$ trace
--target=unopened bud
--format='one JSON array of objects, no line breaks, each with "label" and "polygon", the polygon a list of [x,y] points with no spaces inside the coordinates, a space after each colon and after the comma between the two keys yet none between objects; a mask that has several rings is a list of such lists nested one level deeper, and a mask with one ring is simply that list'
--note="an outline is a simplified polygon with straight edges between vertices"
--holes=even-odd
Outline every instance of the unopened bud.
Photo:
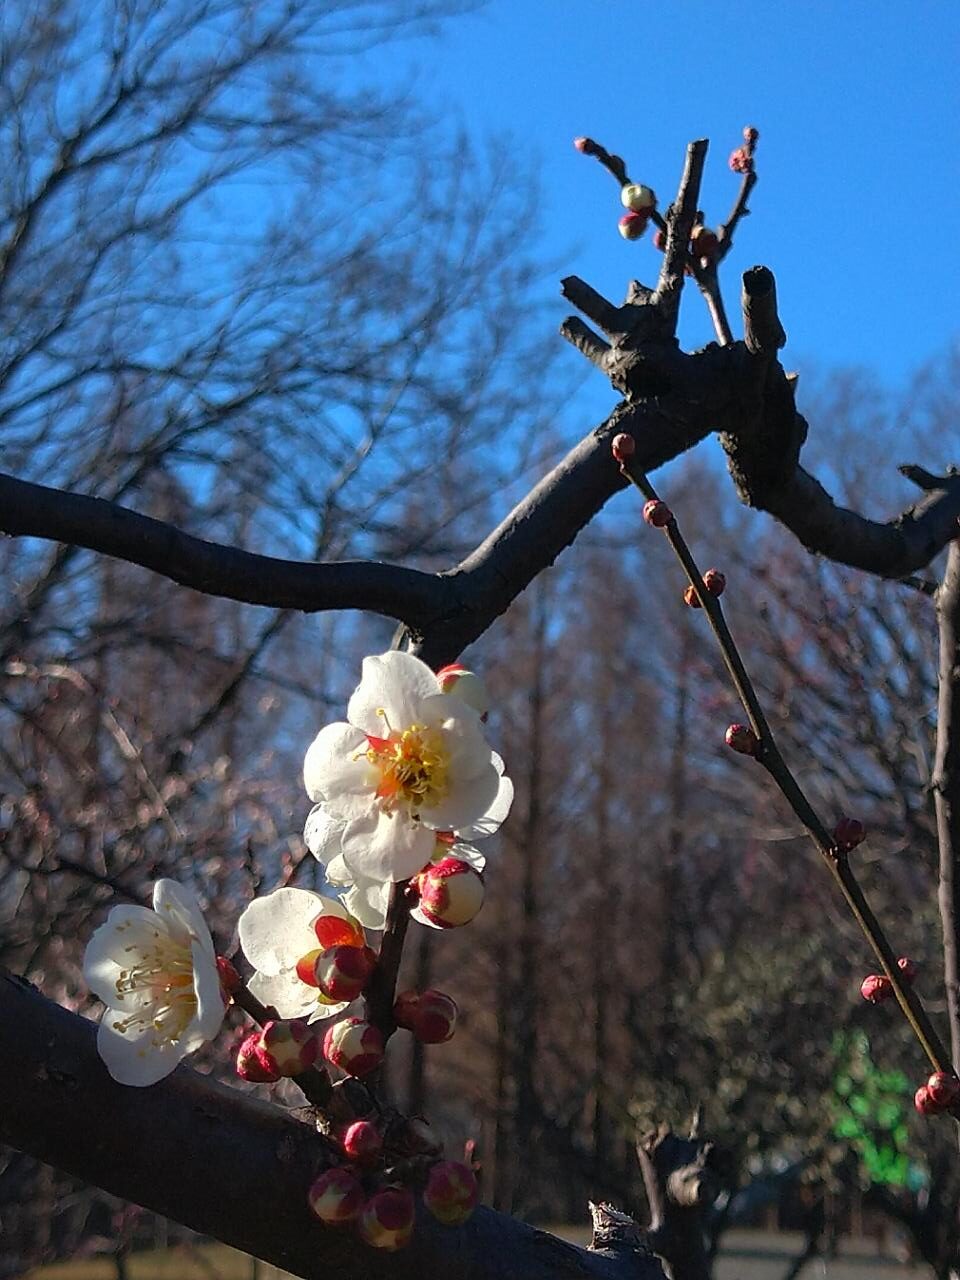
[{"label": "unopened bud", "polygon": [[915,981],[918,971],[918,967],[912,959],[906,956],[897,959],[897,965],[901,972],[904,979],[907,983],[911,984]]},{"label": "unopened bud", "polygon": [[397,995],[393,1008],[393,1016],[397,1025],[408,1030],[412,1030],[413,1020],[420,997],[419,991],[409,990]]},{"label": "unopened bud", "polygon": [[753,162],[747,148],[741,147],[734,150],[729,157],[729,166],[734,172],[743,173],[750,173],[753,167]]},{"label": "unopened bud", "polygon": [[718,247],[718,237],[713,231],[702,225],[695,225],[692,231],[690,243],[691,251],[696,258],[712,258]]},{"label": "unopened bud", "polygon": [[323,1052],[326,1059],[349,1075],[359,1077],[367,1074],[379,1067],[384,1055],[384,1043],[382,1033],[370,1023],[358,1018],[347,1018],[330,1027],[324,1037]]},{"label": "unopened bud", "polygon": [[477,1204],[479,1193],[476,1177],[467,1165],[453,1161],[440,1161],[430,1169],[426,1187],[423,1193],[423,1202],[428,1211],[443,1224],[455,1226],[466,1222],[472,1214]]},{"label": "unopened bud", "polygon": [[642,514],[645,521],[655,528],[663,528],[672,520],[672,513],[665,503],[658,499],[651,499],[645,503]]},{"label": "unopened bud", "polygon": [[327,1170],[314,1181],[308,1193],[308,1202],[311,1210],[320,1220],[330,1225],[349,1223],[356,1220],[364,1206],[365,1196],[360,1182],[354,1173],[347,1168],[340,1167]]},{"label": "unopened bud", "polygon": [[367,1202],[360,1215],[358,1223],[359,1234],[366,1243],[375,1248],[393,1251],[405,1247],[412,1239],[415,1217],[415,1204],[412,1192],[407,1187],[389,1187],[376,1192]]},{"label": "unopened bud", "polygon": [[688,585],[684,591],[684,601],[688,607],[695,609],[702,608],[701,603],[696,593],[695,589],[692,585]]},{"label": "unopened bud", "polygon": [[743,130],[743,136],[744,140],[748,145],[752,145],[756,143],[759,137],[759,132],[757,128],[752,126],[745,126]]},{"label": "unopened bud", "polygon": [[612,445],[612,452],[614,457],[617,461],[622,463],[636,452],[636,443],[634,437],[627,433],[619,433],[613,438]]},{"label": "unopened bud", "polygon": [[490,701],[485,685],[481,678],[461,664],[457,663],[440,668],[437,673],[437,677],[441,692],[453,694],[477,712],[481,719],[485,719],[489,711]]},{"label": "unopened bud", "polygon": [[295,1076],[313,1066],[319,1054],[319,1040],[304,1019],[270,1021],[264,1025],[259,1038],[259,1047],[282,1076]]},{"label": "unopened bud", "polygon": [[573,143],[575,149],[584,154],[589,154],[593,145],[592,140],[584,136],[579,136],[574,138]]},{"label": "unopened bud", "polygon": [[842,852],[849,852],[860,844],[865,839],[866,833],[864,825],[857,819],[843,816],[837,823],[833,832],[833,837],[837,848]]},{"label": "unopened bud", "polygon": [[661,228],[657,228],[653,237],[653,244],[655,248],[662,252],[665,251],[666,245],[666,232]]},{"label": "unopened bud", "polygon": [[342,1141],[343,1150],[349,1158],[363,1164],[375,1163],[383,1148],[383,1139],[379,1129],[373,1122],[366,1120],[359,1120],[349,1126],[344,1134]]},{"label": "unopened bud", "polygon": [[485,889],[481,875],[467,863],[450,855],[426,868],[417,878],[420,897],[418,905],[413,913],[415,918],[438,928],[452,928],[467,924],[477,915],[483,905]]},{"label": "unopened bud", "polygon": [[726,579],[723,573],[715,568],[710,568],[704,573],[703,578],[704,585],[711,594],[717,597],[723,594],[726,586]]},{"label": "unopened bud", "polygon": [[336,1002],[351,1002],[361,995],[371,976],[376,965],[377,957],[371,948],[342,945],[323,950],[316,959],[314,967],[315,984],[324,995]]},{"label": "unopened bud", "polygon": [[642,237],[646,229],[648,221],[648,214],[639,212],[629,212],[618,220],[618,229],[622,237],[628,240],[633,241]]},{"label": "unopened bud", "polygon": [[231,961],[224,957],[217,955],[216,964],[221,986],[224,993],[231,996],[240,990],[243,985],[242,979]]},{"label": "unopened bud", "polygon": [[879,1004],[892,998],[894,993],[890,980],[884,975],[870,974],[861,982],[860,991],[862,998],[872,1004]]},{"label": "unopened bud", "polygon": [[741,754],[756,756],[759,746],[759,741],[751,726],[740,724],[733,724],[728,727],[725,736],[725,740],[728,747]]},{"label": "unopened bud", "polygon": [[656,206],[656,196],[653,190],[644,184],[628,183],[621,188],[621,202],[624,207],[631,211],[649,216],[650,211]]},{"label": "unopened bud", "polygon": [[946,1110],[956,1104],[960,1098],[960,1081],[955,1074],[939,1071],[932,1074],[927,1081],[926,1087],[932,1103],[939,1110]]},{"label": "unopened bud", "polygon": [[451,1039],[455,1033],[458,1015],[458,1006],[451,996],[436,990],[429,990],[421,994],[413,1019],[412,1031],[415,1037],[423,1043],[432,1044],[442,1043]]},{"label": "unopened bud", "polygon": [[925,1085],[917,1089],[914,1099],[914,1104],[916,1109],[920,1114],[925,1115],[937,1114],[941,1109],[933,1100],[930,1095],[929,1088]]},{"label": "unopened bud", "polygon": [[280,1073],[271,1059],[260,1047],[260,1032],[254,1032],[246,1037],[239,1046],[236,1059],[236,1072],[240,1078],[253,1083],[273,1083],[280,1079]]}]

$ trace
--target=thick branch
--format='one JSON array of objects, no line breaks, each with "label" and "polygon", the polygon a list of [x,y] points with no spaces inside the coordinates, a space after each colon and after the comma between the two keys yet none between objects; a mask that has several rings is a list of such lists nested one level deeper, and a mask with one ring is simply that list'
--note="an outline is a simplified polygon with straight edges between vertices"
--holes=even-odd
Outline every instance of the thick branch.
[{"label": "thick branch", "polygon": [[940,866],[939,901],[943,933],[944,967],[950,1026],[953,1064],[960,1063],[960,544],[954,541],[949,550],[945,575],[937,597],[940,651],[936,750],[932,778],[932,784],[937,822]]},{"label": "thick branch", "polygon": [[744,273],[742,280],[742,305],[745,344],[751,354],[772,357],[786,344],[786,335],[778,317],[775,279],[772,272],[764,266],[754,266]]},{"label": "thick branch", "polygon": [[655,1280],[663,1275],[658,1263],[640,1250],[630,1255],[581,1249],[482,1207],[464,1228],[445,1228],[423,1213],[412,1246],[398,1254],[385,1254],[365,1247],[351,1231],[325,1228],[309,1215],[305,1192],[323,1163],[324,1144],[310,1124],[182,1067],[161,1083],[142,1090],[113,1083],[96,1053],[94,1025],[44,999],[26,984],[0,971],[0,1140],[96,1185],[311,1280],[421,1280],[425,1276],[456,1276],[460,1280],[585,1280]]},{"label": "thick branch", "polygon": [[649,1239],[654,1251],[667,1262],[672,1280],[710,1280],[712,1270],[705,1243],[704,1215],[719,1193],[719,1180],[714,1168],[716,1151],[713,1143],[697,1137],[681,1138],[664,1125],[658,1130],[647,1135],[637,1144],[637,1153],[643,1177],[651,1220]]}]

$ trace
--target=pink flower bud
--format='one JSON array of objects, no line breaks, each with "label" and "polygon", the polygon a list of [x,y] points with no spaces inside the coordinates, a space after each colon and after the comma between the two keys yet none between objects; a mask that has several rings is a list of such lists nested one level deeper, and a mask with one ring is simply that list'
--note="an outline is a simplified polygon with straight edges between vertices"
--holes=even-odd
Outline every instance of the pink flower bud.
[{"label": "pink flower bud", "polygon": [[705,226],[698,224],[692,230],[690,244],[691,251],[695,257],[711,259],[718,248],[718,239],[715,233]]},{"label": "pink flower bud", "polygon": [[413,990],[408,990],[397,995],[393,1008],[393,1017],[398,1026],[406,1029],[412,1030],[416,1010],[420,997],[419,993]]},{"label": "pink flower bud", "polygon": [[744,146],[733,151],[729,158],[729,166],[734,172],[745,173],[751,172],[753,167],[753,161],[748,151]]},{"label": "pink flower bud", "polygon": [[872,1004],[879,1004],[893,997],[894,993],[890,980],[884,975],[870,974],[862,981],[860,989],[861,997]]},{"label": "pink flower bud", "polygon": [[665,251],[666,245],[666,233],[662,228],[658,228],[655,232],[653,238],[653,244],[655,248],[662,252]]},{"label": "pink flower bud", "polygon": [[259,1044],[260,1036],[259,1032],[254,1032],[246,1037],[239,1046],[236,1059],[236,1072],[240,1078],[253,1083],[272,1083],[280,1079],[280,1074],[270,1057],[264,1053]]},{"label": "pink flower bud", "polygon": [[619,433],[613,438],[612,445],[612,452],[614,457],[617,461],[622,463],[634,454],[636,449],[636,443],[634,437],[627,433]]},{"label": "pink flower bud", "polygon": [[726,580],[724,574],[715,568],[710,568],[703,574],[703,581],[706,588],[711,594],[717,597],[723,594],[726,586]]},{"label": "pink flower bud", "polygon": [[655,528],[664,528],[672,519],[672,513],[665,503],[658,499],[651,499],[645,503],[642,514],[645,521]]},{"label": "pink flower bud", "polygon": [[438,670],[437,677],[441,692],[453,694],[475,710],[484,720],[488,714],[490,702],[486,688],[480,677],[460,664],[451,664]]},{"label": "pink flower bud", "polygon": [[294,1076],[312,1067],[318,1057],[319,1047],[318,1039],[304,1019],[270,1021],[263,1027],[259,1040],[260,1047],[274,1065],[281,1076]]},{"label": "pink flower bud", "polygon": [[912,959],[906,956],[897,959],[897,965],[901,972],[905,982],[911,984],[915,981],[918,971],[918,967]]},{"label": "pink flower bud", "polygon": [[618,220],[618,229],[622,237],[628,240],[633,241],[642,237],[646,229],[648,221],[648,214],[639,212],[629,212]]},{"label": "pink flower bud", "polygon": [[375,1193],[364,1206],[358,1221],[359,1234],[365,1242],[373,1247],[392,1251],[405,1247],[412,1239],[415,1217],[415,1204],[412,1192],[407,1187],[387,1187]]},{"label": "pink flower bud", "polygon": [[843,852],[849,852],[860,844],[865,839],[866,833],[864,826],[858,819],[843,816],[837,823],[833,832],[833,837],[838,849]]},{"label": "pink flower bud", "polygon": [[343,1150],[349,1158],[363,1164],[374,1164],[383,1149],[383,1138],[378,1128],[372,1121],[360,1120],[350,1125],[344,1134],[342,1141]]},{"label": "pink flower bud", "polygon": [[960,1099],[960,1081],[955,1074],[939,1071],[932,1074],[927,1081],[926,1087],[932,1104],[939,1110],[946,1110],[955,1105]]},{"label": "pink flower bud", "polygon": [[331,1226],[356,1220],[364,1206],[364,1192],[359,1180],[351,1170],[340,1167],[327,1170],[314,1181],[308,1193],[308,1202],[311,1210],[320,1220]]},{"label": "pink flower bud", "polygon": [[243,985],[242,979],[231,961],[224,957],[217,955],[216,964],[222,990],[226,995],[231,996],[240,990]]},{"label": "pink flower bud", "polygon": [[453,1161],[442,1161],[431,1167],[423,1197],[424,1205],[433,1216],[446,1225],[456,1226],[466,1222],[472,1214],[478,1201],[479,1192],[475,1175],[467,1165]]},{"label": "pink flower bud", "polygon": [[315,984],[324,995],[336,1002],[351,1002],[361,995],[375,968],[377,957],[371,948],[342,945],[322,950],[314,963]]},{"label": "pink flower bud", "polygon": [[358,1018],[347,1018],[330,1027],[324,1036],[323,1051],[326,1059],[349,1075],[359,1077],[367,1074],[379,1067],[384,1055],[384,1043],[382,1033],[370,1023]]},{"label": "pink flower bud", "polygon": [[415,1037],[423,1043],[432,1044],[442,1043],[451,1039],[455,1032],[458,1014],[458,1006],[450,996],[436,990],[429,990],[421,994],[414,1014],[412,1030]]},{"label": "pink flower bud", "polygon": [[438,928],[452,928],[467,924],[477,915],[483,904],[485,891],[481,875],[467,863],[455,857],[446,857],[426,868],[418,877],[420,898],[417,910],[424,920]]},{"label": "pink flower bud", "polygon": [[702,607],[699,599],[693,586],[689,585],[685,588],[683,598],[687,606],[694,609],[698,609]]},{"label": "pink flower bud", "polygon": [[759,746],[759,740],[751,727],[741,724],[733,724],[728,727],[725,736],[726,745],[738,753],[755,756]]},{"label": "pink flower bud", "polygon": [[915,1092],[914,1103],[916,1109],[920,1114],[925,1115],[937,1114],[940,1110],[931,1097],[928,1087],[924,1085]]},{"label": "pink flower bud", "polygon": [[573,143],[575,149],[584,154],[590,154],[593,146],[592,140],[584,136],[579,136],[574,138]]},{"label": "pink flower bud", "polygon": [[644,184],[628,183],[621,188],[621,202],[624,207],[633,212],[641,213],[646,219],[656,204],[656,196],[653,190]]}]

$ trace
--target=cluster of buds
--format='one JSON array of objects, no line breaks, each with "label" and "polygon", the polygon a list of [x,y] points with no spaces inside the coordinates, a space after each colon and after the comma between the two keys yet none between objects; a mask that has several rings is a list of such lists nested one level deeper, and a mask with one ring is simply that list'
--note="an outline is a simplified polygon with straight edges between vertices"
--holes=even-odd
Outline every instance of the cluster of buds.
[{"label": "cluster of buds", "polygon": [[408,1030],[422,1043],[429,1044],[443,1043],[450,1040],[455,1033],[459,1010],[453,998],[442,992],[432,989],[424,992],[404,991],[397,996],[393,1009],[394,1019],[398,1026]]},{"label": "cluster of buds", "polygon": [[[891,981],[885,974],[869,974],[863,980],[860,987],[860,992],[863,999],[872,1004],[880,1004],[893,998],[895,993]],[[913,960],[906,956],[897,959],[897,965],[905,982],[909,984],[913,983],[917,975],[917,967]]]},{"label": "cluster of buds", "polygon": [[236,1071],[241,1078],[254,1083],[273,1083],[285,1076],[292,1077],[300,1074],[314,1065],[319,1055],[319,1040],[304,1019],[273,1020],[266,1023],[261,1030],[246,1037],[239,1046],[236,1061]]},{"label": "cluster of buds", "polygon": [[638,240],[645,232],[650,218],[656,207],[656,195],[650,187],[640,183],[625,183],[621,190],[621,203],[629,211],[619,219],[618,228],[621,235],[627,240]]},{"label": "cluster of buds", "polygon": [[447,856],[429,865],[410,881],[410,890],[420,898],[413,914],[419,921],[441,929],[460,927],[473,920],[483,905],[485,890],[482,875],[470,864],[454,856]]},{"label": "cluster of buds", "polygon": [[[703,585],[711,595],[718,597],[723,594],[726,586],[725,576],[717,568],[710,568],[703,574]],[[692,585],[688,585],[684,592],[684,601],[691,608],[700,608],[701,604],[697,593]]]},{"label": "cluster of buds", "polygon": [[927,1082],[916,1091],[914,1101],[916,1109],[920,1114],[927,1115],[941,1114],[955,1108],[960,1101],[960,1082],[955,1073],[938,1071],[930,1076]]},{"label": "cluster of buds", "polygon": [[745,174],[752,172],[754,164],[754,150],[759,137],[759,131],[754,126],[746,126],[743,131],[744,144],[732,152],[729,158],[729,167],[735,172]]},{"label": "cluster of buds", "polygon": [[323,1041],[323,1053],[326,1060],[350,1076],[359,1077],[367,1075],[376,1069],[383,1060],[385,1049],[383,1034],[373,1024],[357,1017],[352,1017],[341,1020],[328,1028]]}]

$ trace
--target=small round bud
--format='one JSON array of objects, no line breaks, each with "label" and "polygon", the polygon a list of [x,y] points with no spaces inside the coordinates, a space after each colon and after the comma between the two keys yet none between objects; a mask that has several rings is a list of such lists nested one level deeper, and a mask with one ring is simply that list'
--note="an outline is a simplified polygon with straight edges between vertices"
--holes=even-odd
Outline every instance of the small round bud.
[{"label": "small round bud", "polygon": [[920,1114],[925,1115],[937,1114],[940,1110],[931,1097],[928,1087],[925,1085],[917,1089],[914,1099],[914,1104],[916,1109]]},{"label": "small round bud", "polygon": [[657,228],[653,237],[653,244],[655,248],[662,252],[665,251],[666,245],[666,232],[661,228]]},{"label": "small round bud", "polygon": [[651,499],[645,503],[642,512],[644,521],[656,528],[664,528],[672,519],[672,513],[665,503],[658,499]]},{"label": "small round bud", "polygon": [[415,1204],[413,1194],[407,1187],[386,1187],[373,1195],[364,1206],[358,1221],[358,1228],[361,1238],[371,1247],[394,1251],[405,1247],[412,1239],[415,1217]]},{"label": "small round bud", "polygon": [[750,726],[739,724],[733,724],[728,727],[725,736],[726,745],[738,753],[755,756],[759,746],[759,740]]},{"label": "small round bud", "polygon": [[376,966],[377,957],[371,948],[342,945],[322,950],[316,959],[314,967],[315,986],[332,1001],[349,1003],[361,995]]},{"label": "small round bud", "polygon": [[901,972],[905,982],[911,984],[915,981],[918,971],[918,967],[912,959],[906,956],[897,959],[897,965]]},{"label": "small round bud", "polygon": [[458,1014],[458,1006],[451,996],[436,990],[429,990],[421,994],[414,1016],[412,1030],[416,1038],[423,1043],[430,1044],[442,1043],[450,1040],[455,1033]]},{"label": "small round bud", "polygon": [[640,212],[629,212],[618,220],[618,229],[622,237],[628,240],[633,241],[642,237],[646,229],[648,221],[648,215]]},{"label": "small round bud", "polygon": [[649,216],[650,211],[656,206],[656,196],[652,189],[643,184],[627,183],[621,189],[621,202],[624,207],[631,211]]},{"label": "small round bud", "polygon": [[360,1182],[354,1173],[346,1168],[339,1167],[326,1170],[312,1184],[308,1193],[308,1204],[313,1213],[322,1221],[331,1226],[355,1221],[364,1207],[365,1196]]},{"label": "small round bud", "polygon": [[754,145],[757,141],[759,137],[759,132],[755,126],[744,126],[743,133],[744,141],[749,145]]},{"label": "small round bud", "polygon": [[939,1071],[931,1074],[927,1082],[926,1087],[932,1103],[938,1110],[945,1110],[955,1105],[960,1099],[960,1081],[955,1074]]},{"label": "small round bud", "polygon": [[634,454],[636,449],[636,443],[634,437],[627,433],[618,433],[613,439],[611,448],[614,457],[617,461],[622,463]]},{"label": "small round bud", "polygon": [[326,1059],[349,1075],[359,1077],[367,1074],[379,1067],[384,1055],[384,1043],[382,1033],[370,1023],[358,1018],[347,1018],[330,1027],[324,1037],[323,1052]]},{"label": "small round bud", "polygon": [[489,711],[490,701],[486,688],[480,677],[461,664],[455,663],[441,668],[437,673],[437,677],[441,692],[455,695],[477,712],[481,719],[485,719]]},{"label": "small round bud", "polygon": [[236,1072],[241,1079],[254,1083],[273,1083],[280,1079],[280,1073],[271,1059],[260,1047],[260,1032],[254,1032],[246,1037],[239,1046],[236,1058]]},{"label": "small round bud", "polygon": [[870,974],[861,982],[860,991],[862,998],[872,1004],[879,1004],[892,998],[894,993],[890,980],[884,975]]},{"label": "small round bud", "polygon": [[719,242],[716,234],[708,228],[702,225],[695,225],[691,234],[690,247],[694,257],[711,259],[716,252]]},{"label": "small round bud", "polygon": [[709,593],[717,597],[723,594],[726,586],[726,579],[723,573],[715,568],[710,568],[704,573],[703,578],[704,585]]},{"label": "small round bud", "polygon": [[222,990],[227,996],[231,996],[240,990],[243,985],[242,979],[231,961],[224,957],[216,956],[216,964]]},{"label": "small round bud", "polygon": [[683,598],[687,606],[694,609],[698,609],[702,607],[699,599],[693,586],[689,585],[685,588]]},{"label": "small round bud", "polygon": [[418,905],[413,912],[416,919],[439,928],[452,928],[467,924],[477,915],[483,905],[485,889],[481,875],[467,863],[450,856],[426,868],[417,878],[420,896]]},{"label": "small round bud", "polygon": [[863,842],[866,835],[865,826],[857,819],[843,816],[837,823],[833,832],[833,837],[837,848],[842,852],[849,852]]},{"label": "small round bud", "polygon": [[421,994],[413,990],[408,990],[397,995],[393,1008],[393,1016],[397,1025],[408,1030],[412,1030],[414,1018]]},{"label": "small round bud", "polygon": [[453,1226],[460,1225],[468,1220],[477,1205],[479,1193],[476,1177],[467,1165],[453,1161],[440,1161],[430,1169],[426,1187],[423,1193],[423,1202],[428,1211],[443,1224]]},{"label": "small round bud", "polygon": [[588,153],[591,145],[591,140],[584,136],[574,137],[573,144],[576,150],[581,153]]},{"label": "small round bud", "polygon": [[315,1063],[319,1050],[319,1040],[304,1019],[270,1021],[264,1025],[259,1038],[259,1047],[274,1065],[280,1076],[294,1076],[306,1070]]},{"label": "small round bud", "polygon": [[350,1159],[362,1164],[374,1164],[383,1149],[383,1138],[378,1128],[373,1122],[366,1120],[359,1120],[349,1126],[345,1132],[342,1141],[343,1150]]}]

